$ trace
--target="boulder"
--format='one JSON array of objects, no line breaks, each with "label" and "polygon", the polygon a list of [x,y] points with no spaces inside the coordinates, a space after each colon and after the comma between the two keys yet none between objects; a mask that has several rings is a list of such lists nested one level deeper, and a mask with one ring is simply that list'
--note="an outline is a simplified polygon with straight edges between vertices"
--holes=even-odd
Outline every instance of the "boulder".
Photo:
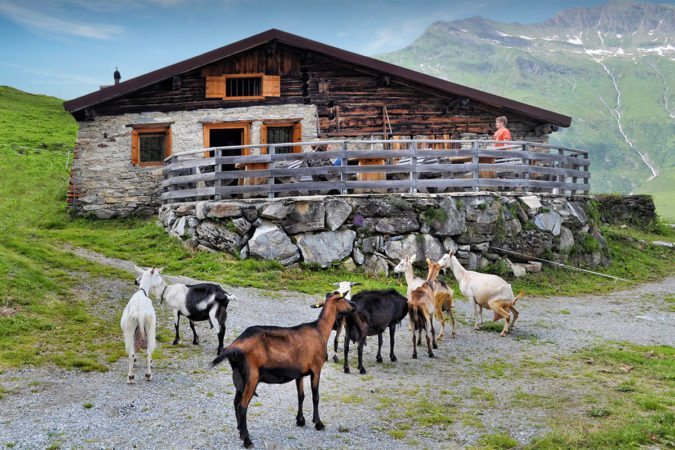
[{"label": "boulder", "polygon": [[522,205],[526,213],[531,216],[537,213],[542,207],[539,197],[534,195],[524,196],[518,198]]},{"label": "boulder", "polygon": [[422,266],[426,257],[436,261],[442,257],[445,253],[445,249],[439,240],[432,235],[424,234],[411,234],[400,240],[390,240],[385,243],[385,254],[394,261],[399,261],[406,256],[416,255],[416,262]]},{"label": "boulder", "polygon": [[344,261],[341,265],[344,270],[348,272],[354,272],[357,270],[357,266],[352,258],[349,258]]},{"label": "boulder", "polygon": [[308,233],[300,235],[297,239],[297,245],[301,252],[305,262],[318,264],[322,267],[329,267],[333,262],[340,261],[351,255],[356,234],[353,230],[344,230],[342,231],[330,231],[313,234]]},{"label": "boulder", "polygon": [[352,212],[352,206],[346,200],[338,198],[327,200],[325,210],[326,214],[325,218],[325,222],[327,226],[331,231],[335,231],[342,225]]},{"label": "boulder", "polygon": [[[281,224],[288,234],[295,234],[310,231],[323,230],[325,221],[325,208],[322,201],[300,201],[294,203],[284,217]],[[262,215],[265,216],[265,210]]]},{"label": "boulder", "polygon": [[177,236],[181,238],[187,236],[187,229],[188,231],[187,222],[187,217],[183,216],[175,222],[175,224],[172,230],[175,234]]},{"label": "boulder", "polygon": [[385,259],[377,255],[371,255],[366,261],[364,265],[364,271],[368,274],[374,276],[380,276],[387,277],[389,272],[389,267]]},{"label": "boulder", "polygon": [[670,248],[674,248],[675,246],[672,242],[660,241],[656,240],[658,241],[652,241],[652,245],[657,246]]},{"label": "boulder", "polygon": [[280,201],[279,201],[266,205],[262,210],[261,217],[267,219],[275,219],[279,220],[285,218],[287,214],[289,214],[292,208],[290,205],[287,205]]},{"label": "boulder", "polygon": [[388,196],[386,197],[360,198],[354,200],[357,205],[356,213],[366,217],[391,217],[405,213],[410,213],[414,212],[412,205],[399,197]]},{"label": "boulder", "polygon": [[363,253],[360,251],[356,245],[355,244],[352,253],[352,257],[354,262],[358,265],[363,265],[365,261],[365,257]]},{"label": "boulder", "polygon": [[528,263],[522,264],[521,265],[525,268],[527,272],[533,273],[537,273],[541,272],[542,268],[542,263],[537,261],[528,261]]},{"label": "boulder", "polygon": [[489,197],[472,197],[465,202],[464,208],[466,221],[465,227],[462,232],[455,240],[462,244],[474,244],[493,240],[497,232],[497,221],[500,214],[500,203]]},{"label": "boulder", "polygon": [[241,216],[241,205],[237,203],[229,202],[217,202],[210,204],[208,214],[207,212],[207,217],[212,218],[228,218],[237,217]]},{"label": "boulder", "polygon": [[227,251],[235,254],[239,252],[241,244],[241,237],[236,233],[229,230],[221,224],[209,221],[201,222],[196,229],[196,233],[200,243],[207,246],[215,248],[222,251]]},{"label": "boulder", "polygon": [[544,213],[541,213],[535,216],[534,224],[541,230],[551,232],[554,236],[558,236],[560,232],[562,221],[560,214],[553,212],[548,212]]},{"label": "boulder", "polygon": [[482,252],[487,251],[490,245],[490,243],[488,242],[483,242],[485,243],[474,244],[470,246],[471,250],[473,251]]},{"label": "boulder", "polygon": [[537,257],[541,257],[554,247],[554,238],[551,233],[535,229],[533,230],[524,230],[518,235],[500,244],[501,248],[517,252],[526,256],[521,256],[513,255],[518,259],[525,260],[527,255]]},{"label": "boulder", "polygon": [[280,262],[284,265],[290,265],[300,259],[300,253],[297,247],[292,243],[290,238],[276,225],[266,221],[264,221],[257,229],[249,241],[248,244],[250,254],[268,260],[276,260]]},{"label": "boulder", "polygon": [[165,227],[169,227],[173,226],[177,219],[177,217],[174,211],[169,211],[165,214],[164,219],[164,223]]},{"label": "boulder", "polygon": [[516,219],[511,219],[513,220],[508,220],[504,222],[504,233],[506,237],[516,236],[521,232],[522,228],[520,220]]},{"label": "boulder", "polygon": [[587,224],[588,220],[587,216],[582,204],[578,202],[567,202],[565,207],[566,215],[560,214],[564,216],[563,222],[568,228],[577,229],[581,228]]},{"label": "boulder", "polygon": [[250,222],[255,222],[258,218],[259,214],[257,209],[254,207],[248,207],[246,208],[242,208],[242,215]]},{"label": "boulder", "polygon": [[243,217],[239,217],[239,218],[234,219],[233,218],[232,223],[237,233],[241,236],[243,236],[247,234],[250,229],[251,229],[252,225],[248,220]]},{"label": "boulder", "polygon": [[208,212],[208,203],[205,201],[201,201],[196,203],[195,208],[195,213],[196,217],[200,220],[203,220],[207,218]]},{"label": "boulder", "polygon": [[561,253],[569,253],[574,246],[574,239],[572,231],[567,228],[563,226],[560,229],[560,235],[558,247]]},{"label": "boulder", "polygon": [[249,258],[250,254],[249,252],[249,248],[246,244],[241,250],[239,256],[241,260],[245,260]]},{"label": "boulder", "polygon": [[380,219],[375,226],[375,230],[380,233],[391,234],[401,234],[419,230],[420,226],[419,222],[415,214],[407,214],[400,216],[388,217]]},{"label": "boulder", "polygon": [[177,216],[179,216],[194,215],[195,211],[195,205],[191,203],[186,203],[179,206],[174,210]]},{"label": "boulder", "polygon": [[466,224],[466,215],[464,210],[458,210],[456,206],[454,198],[450,197],[446,197],[440,204],[440,208],[445,212],[446,220],[440,222],[434,221],[431,224],[435,235],[442,236],[451,236],[458,235],[463,232]]},{"label": "boulder", "polygon": [[448,237],[446,237],[443,241],[443,246],[446,252],[456,251],[458,249],[458,245],[454,242],[452,238]]},{"label": "boulder", "polygon": [[371,254],[377,252],[383,251],[383,238],[380,236],[374,236],[368,237],[363,239],[361,247],[362,251],[367,254]]}]

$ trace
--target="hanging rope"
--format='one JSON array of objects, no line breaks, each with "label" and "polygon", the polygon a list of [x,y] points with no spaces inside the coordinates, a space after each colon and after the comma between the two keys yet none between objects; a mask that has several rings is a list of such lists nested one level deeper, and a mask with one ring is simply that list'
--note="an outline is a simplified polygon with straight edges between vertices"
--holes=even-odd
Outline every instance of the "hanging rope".
[{"label": "hanging rope", "polygon": [[498,251],[515,255],[519,256],[532,260],[544,262],[553,265],[576,271],[593,274],[599,276],[620,281],[632,283],[637,283],[631,280],[601,273],[568,265],[532,256],[510,250],[500,248],[491,246],[491,248]]}]

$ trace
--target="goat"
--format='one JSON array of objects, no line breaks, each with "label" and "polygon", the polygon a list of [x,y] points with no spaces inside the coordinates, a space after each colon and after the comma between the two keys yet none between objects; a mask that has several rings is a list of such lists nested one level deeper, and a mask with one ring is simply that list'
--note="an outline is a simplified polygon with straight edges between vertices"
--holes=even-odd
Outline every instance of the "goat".
[{"label": "goat", "polygon": [[447,311],[450,317],[452,328],[452,337],[456,337],[455,326],[455,321],[453,311],[453,289],[437,277],[444,266],[434,262],[427,258],[426,260],[428,267],[427,281],[433,292],[435,307],[435,316],[441,323],[441,330],[436,339],[439,340],[443,339],[445,331],[445,319],[443,311]]},{"label": "goat", "polygon": [[[352,301],[356,307],[356,311],[346,314],[343,319],[345,331],[344,346],[344,373],[350,373],[348,361],[349,343],[354,341],[358,346],[358,366],[360,374],[367,374],[362,362],[363,349],[367,336],[378,335],[378,351],[376,357],[377,362],[383,362],[381,351],[383,340],[382,334],[388,327],[390,339],[390,360],[393,362],[397,361],[394,351],[396,325],[400,323],[407,314],[407,299],[393,289],[385,290],[364,291],[354,295]],[[323,303],[317,303],[312,307],[321,307]]]},{"label": "goat", "polygon": [[156,345],[155,335],[156,331],[156,314],[149,296],[151,292],[156,290],[164,283],[160,275],[161,269],[151,268],[144,271],[138,282],[139,290],[132,296],[124,310],[120,324],[124,336],[125,346],[129,361],[129,365],[127,383],[134,384],[134,364],[136,360],[136,352],[145,349],[147,353],[146,371],[145,377],[148,382],[152,379],[152,354]]},{"label": "goat", "polygon": [[[417,359],[417,346],[421,340],[421,336],[422,330],[424,330],[426,339],[429,358],[435,358],[431,346],[433,341],[433,348],[436,349],[435,333],[432,320],[434,300],[433,290],[427,281],[423,285],[413,290],[408,297],[407,305],[408,307],[408,313],[412,331],[413,351],[412,359]],[[415,331],[419,331],[419,335],[416,340]]]},{"label": "goat", "polygon": [[193,333],[193,345],[199,345],[199,338],[195,330],[194,322],[208,320],[218,337],[218,343],[217,354],[222,353],[224,336],[226,331],[227,309],[229,301],[236,300],[234,296],[227,293],[220,285],[213,283],[203,283],[193,285],[175,284],[166,286],[159,302],[164,300],[172,308],[175,331],[175,338],[172,345],[176,345],[180,342],[179,329],[179,322],[181,314],[189,319],[189,323]]},{"label": "goat", "polygon": [[417,288],[424,284],[425,280],[419,277],[414,276],[413,268],[413,264],[416,259],[416,255],[414,254],[411,256],[405,256],[393,270],[394,273],[404,273],[407,285],[407,290],[406,295],[409,296],[412,291]]},{"label": "goat", "polygon": [[358,368],[360,374],[367,374],[362,362],[363,349],[367,336],[378,335],[378,351],[376,357],[378,363],[382,362],[381,350],[383,342],[382,335],[385,329],[389,328],[390,346],[390,360],[393,362],[397,361],[394,351],[395,337],[395,327],[407,316],[407,299],[393,289],[388,290],[366,291],[357,294],[351,299],[356,306],[356,310],[345,316],[344,363],[344,373],[350,372],[348,361],[349,345],[350,341],[357,343],[358,355]]},{"label": "goat", "polygon": [[[508,333],[510,327],[514,326],[519,314],[515,307],[516,302],[525,295],[523,290],[515,298],[511,285],[500,277],[495,275],[475,272],[464,269],[455,256],[454,251],[445,255],[438,263],[444,266],[450,265],[454,276],[458,281],[460,290],[464,296],[468,298],[473,307],[473,315],[475,322],[475,329],[479,329],[483,323],[482,308],[490,308],[494,313],[494,321],[504,318],[505,325],[501,333],[502,338]],[[513,321],[511,321],[511,313],[513,313]],[[480,324],[478,318],[480,314]]]},{"label": "goat", "polygon": [[[333,361],[337,363],[339,360],[337,353],[338,349],[338,340],[341,333],[344,328],[345,316],[341,314],[337,316],[333,329],[336,332],[333,343],[334,351]],[[359,285],[362,283],[356,282],[342,281],[333,285],[337,287],[334,292],[340,294],[348,300],[351,300],[351,287]],[[317,302],[311,307],[316,308],[322,307],[323,303],[321,302]],[[326,353],[326,362],[328,359],[328,353]]]},{"label": "goat", "polygon": [[296,426],[305,426],[305,420],[302,409],[304,398],[304,377],[310,375],[313,400],[313,422],[317,431],[325,428],[319,417],[319,387],[321,370],[325,361],[327,342],[338,314],[352,312],[355,308],[354,304],[339,294],[327,294],[323,308],[317,320],[292,327],[258,326],[249,327],[227,347],[211,364],[215,366],[227,359],[231,366],[235,389],[234,406],[238,430],[245,447],[249,448],[253,446],[247,426],[247,411],[249,403],[259,382],[271,384],[280,384],[295,380],[298,394],[298,411],[296,417]]}]

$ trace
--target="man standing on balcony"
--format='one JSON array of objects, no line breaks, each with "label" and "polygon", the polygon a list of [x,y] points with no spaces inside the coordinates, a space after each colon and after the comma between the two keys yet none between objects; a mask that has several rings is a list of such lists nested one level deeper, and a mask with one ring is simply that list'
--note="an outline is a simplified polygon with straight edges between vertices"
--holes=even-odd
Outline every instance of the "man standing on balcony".
[{"label": "man standing on balcony", "polygon": [[[500,116],[495,119],[496,128],[497,129],[493,136],[493,140],[498,141],[511,141],[511,134],[507,127],[507,118],[504,116]],[[504,144],[497,144],[496,147],[500,147]]]}]

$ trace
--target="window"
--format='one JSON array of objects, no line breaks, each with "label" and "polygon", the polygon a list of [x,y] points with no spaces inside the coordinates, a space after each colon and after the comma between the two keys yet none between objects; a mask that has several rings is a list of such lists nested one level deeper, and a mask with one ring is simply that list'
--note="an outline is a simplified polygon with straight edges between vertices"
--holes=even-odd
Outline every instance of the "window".
[{"label": "window", "polygon": [[216,76],[206,76],[205,98],[219,98],[225,100],[239,100],[262,99],[266,97],[280,97],[280,76],[276,75],[265,75],[261,73],[253,73],[249,74],[232,74]]},{"label": "window", "polygon": [[[281,121],[277,122],[271,121],[264,123],[261,128],[261,143],[268,143],[272,144],[298,142],[302,141],[302,131],[300,122],[299,121]],[[302,152],[301,146],[284,146],[282,147],[275,147],[275,154],[294,153],[298,153]]]},{"label": "window", "polygon": [[240,77],[236,78],[226,78],[226,97],[260,97],[262,93],[262,77]]},{"label": "window", "polygon": [[165,158],[171,155],[171,137],[170,128],[134,128],[132,132],[132,164],[142,166],[162,165]]},{"label": "window", "polygon": [[[267,127],[267,143],[273,144],[280,143],[284,143],[293,142],[293,126],[287,126],[285,127]],[[293,153],[293,146],[288,146],[286,147],[276,147],[275,153],[279,154],[286,153]]]}]

